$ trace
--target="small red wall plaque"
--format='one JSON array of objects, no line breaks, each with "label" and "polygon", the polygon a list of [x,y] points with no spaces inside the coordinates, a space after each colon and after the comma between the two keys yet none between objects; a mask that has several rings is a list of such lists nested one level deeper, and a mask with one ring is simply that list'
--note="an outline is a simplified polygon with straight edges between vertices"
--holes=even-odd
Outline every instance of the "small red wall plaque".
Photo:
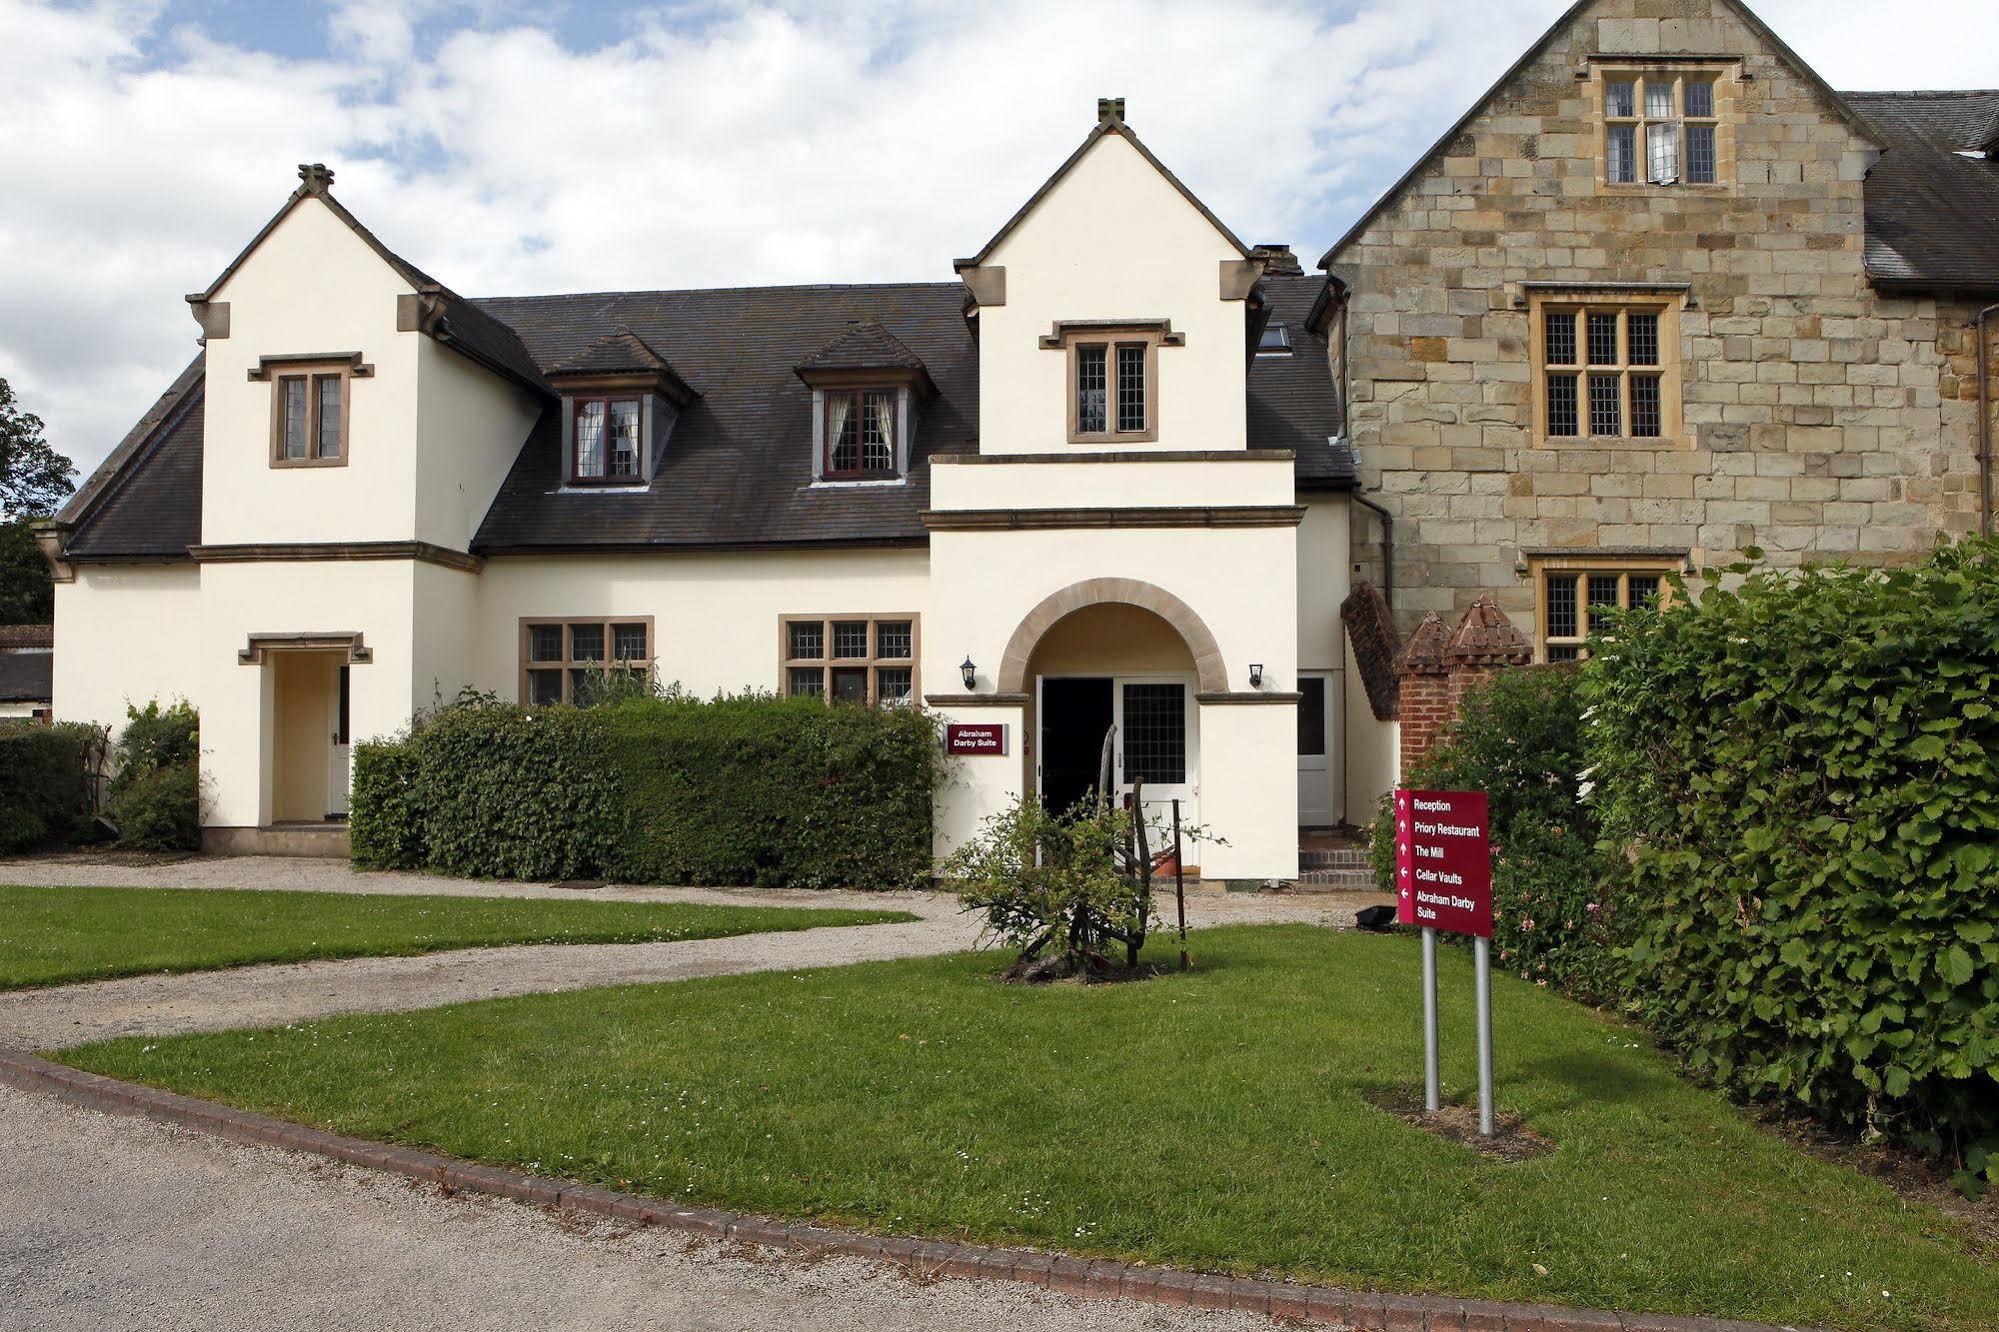
[{"label": "small red wall plaque", "polygon": [[946,727],[946,751],[954,755],[1005,755],[1007,751],[1007,723],[994,723],[947,722]]},{"label": "small red wall plaque", "polygon": [[1395,790],[1397,906],[1401,923],[1491,938],[1493,933],[1490,838],[1487,795],[1481,792]]}]

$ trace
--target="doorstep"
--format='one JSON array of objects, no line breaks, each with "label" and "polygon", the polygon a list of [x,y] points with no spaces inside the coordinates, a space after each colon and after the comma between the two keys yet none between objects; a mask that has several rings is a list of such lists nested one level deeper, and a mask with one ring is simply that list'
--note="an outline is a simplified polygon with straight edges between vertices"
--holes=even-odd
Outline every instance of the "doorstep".
[{"label": "doorstep", "polygon": [[288,822],[259,827],[204,827],[201,831],[201,851],[206,854],[224,856],[259,855],[338,859],[349,859],[350,849],[348,826],[344,821]]}]

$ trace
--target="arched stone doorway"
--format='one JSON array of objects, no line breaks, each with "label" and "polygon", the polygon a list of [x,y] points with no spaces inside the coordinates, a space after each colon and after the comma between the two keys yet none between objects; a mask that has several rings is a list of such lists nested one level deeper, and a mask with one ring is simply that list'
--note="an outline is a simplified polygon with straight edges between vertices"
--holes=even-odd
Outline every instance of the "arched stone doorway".
[{"label": "arched stone doorway", "polygon": [[1190,606],[1172,594],[1152,584],[1133,579],[1101,578],[1075,583],[1047,597],[1023,618],[1008,641],[997,677],[1000,693],[1023,693],[1031,683],[1028,672],[1030,656],[1047,631],[1064,618],[1092,606],[1120,604],[1151,612],[1174,628],[1193,658],[1201,691],[1218,693],[1228,690],[1226,667],[1214,636]]}]

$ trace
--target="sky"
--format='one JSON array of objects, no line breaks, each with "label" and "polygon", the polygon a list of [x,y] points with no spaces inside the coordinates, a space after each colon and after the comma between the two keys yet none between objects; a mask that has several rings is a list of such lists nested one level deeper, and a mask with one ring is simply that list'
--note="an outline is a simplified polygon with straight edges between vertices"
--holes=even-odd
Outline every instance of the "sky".
[{"label": "sky", "polygon": [[[0,376],[87,474],[197,351],[184,294],[204,288],[288,197],[302,161],[333,165],[338,197],[394,250],[465,295],[811,282],[951,280],[951,259],[975,252],[1084,137],[1099,95],[1126,96],[1128,122],[1192,190],[1247,242],[1290,242],[1307,266],[1555,19],[1567,0],[987,0],[983,3],[563,3],[559,0],[92,0],[64,3],[0,0]],[[1858,89],[1999,86],[1999,3],[1977,0],[1759,0],[1757,12],[1836,87]]]}]

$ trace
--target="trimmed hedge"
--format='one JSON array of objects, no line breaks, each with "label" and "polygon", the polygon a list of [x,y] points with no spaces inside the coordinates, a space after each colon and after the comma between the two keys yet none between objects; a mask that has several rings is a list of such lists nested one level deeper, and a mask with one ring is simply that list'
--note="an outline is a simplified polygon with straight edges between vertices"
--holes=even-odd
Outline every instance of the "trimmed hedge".
[{"label": "trimmed hedge", "polygon": [[142,709],[127,704],[128,721],[119,734],[117,746],[118,768],[108,787],[107,812],[119,829],[118,845],[127,849],[170,851],[198,849],[200,841],[199,717],[192,705],[179,699],[164,707],[155,699]]},{"label": "trimmed hedge", "polygon": [[82,723],[0,722],[0,853],[16,853],[73,833],[89,818],[93,806],[92,773],[105,748],[102,730]]},{"label": "trimmed hedge", "polygon": [[826,887],[896,888],[926,884],[930,875],[931,803],[939,760],[935,723],[917,710],[829,706],[817,700],[749,696],[702,702],[671,696],[627,699],[603,707],[527,707],[488,703],[446,708],[401,737],[357,745],[350,817],[352,855],[358,865],[513,878],[612,877],[629,882]]},{"label": "trimmed hedge", "polygon": [[1999,1138],[1999,614],[1999,543],[1943,545],[1921,566],[1883,571],[1829,568],[1782,575],[1733,566],[1734,590],[1712,575],[1697,603],[1683,598],[1660,613],[1623,615],[1593,647],[1583,681],[1606,848],[1628,867],[1628,897],[1638,916],[1630,979],[1643,1017],[1715,1080],[1753,1096],[1788,1097],[1829,1122],[1881,1131],[1958,1156],[1971,1183]]}]

